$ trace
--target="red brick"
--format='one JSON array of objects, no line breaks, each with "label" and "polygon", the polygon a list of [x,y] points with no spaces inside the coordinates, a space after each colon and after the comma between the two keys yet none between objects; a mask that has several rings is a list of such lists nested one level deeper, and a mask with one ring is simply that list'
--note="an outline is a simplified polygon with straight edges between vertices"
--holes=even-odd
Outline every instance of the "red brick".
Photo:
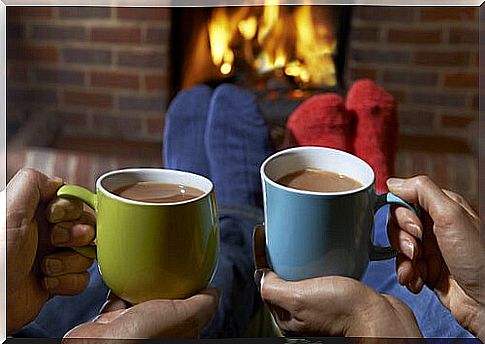
[{"label": "red brick", "polygon": [[469,54],[465,52],[452,52],[448,51],[446,52],[428,51],[418,51],[415,55],[415,60],[416,64],[430,66],[464,66],[468,65],[469,59]]},{"label": "red brick", "polygon": [[373,49],[353,48],[350,53],[351,58],[356,61],[364,63],[381,63],[404,64],[408,64],[410,57],[410,53],[407,51],[394,50],[390,50],[386,48],[382,50]]},{"label": "red brick", "polygon": [[479,106],[479,97],[480,96],[476,95],[474,97],[473,95],[472,104],[472,109],[477,110],[478,110]]},{"label": "red brick", "polygon": [[86,29],[81,26],[70,26],[48,25],[35,25],[32,27],[31,38],[38,40],[46,40],[69,41],[85,41],[86,37]]},{"label": "red brick", "polygon": [[462,129],[468,127],[468,125],[474,121],[476,121],[476,118],[470,117],[462,117],[450,115],[443,115],[441,118],[441,126],[445,128],[460,128]]},{"label": "red brick", "polygon": [[17,65],[9,63],[7,66],[7,80],[23,82],[27,82],[28,81],[29,73],[29,69],[27,65],[23,64],[19,64]]},{"label": "red brick", "polygon": [[73,126],[82,128],[86,128],[88,125],[88,114],[80,113],[62,113],[62,117],[65,125],[69,126]]},{"label": "red brick", "polygon": [[20,46],[16,47],[8,47],[7,58],[10,60],[24,60],[33,61],[54,62],[58,62],[58,51],[56,47],[48,46]]},{"label": "red brick", "polygon": [[388,88],[387,90],[395,99],[398,103],[405,103],[408,97],[408,93],[406,90],[400,89],[396,89]]},{"label": "red brick", "polygon": [[403,128],[422,128],[424,127],[429,128],[433,127],[434,119],[435,115],[433,112],[425,111],[421,110],[398,110],[399,118],[399,126]]},{"label": "red brick", "polygon": [[475,29],[450,28],[449,39],[449,43],[457,44],[462,43],[467,43],[475,45],[479,43],[479,36],[478,31],[479,30]]},{"label": "red brick", "polygon": [[413,22],[415,15],[415,9],[407,7],[394,7],[366,6],[356,7],[354,14],[356,19],[368,20],[373,22],[378,21],[405,22]]},{"label": "red brick", "polygon": [[465,21],[474,20],[477,16],[478,10],[474,8],[466,7],[468,8],[460,7],[435,7],[431,8],[421,8],[420,19],[424,21],[446,21],[450,20],[455,21]]},{"label": "red brick", "polygon": [[112,107],[113,103],[112,97],[108,94],[97,93],[78,91],[65,91],[63,94],[63,100],[65,104],[76,105],[85,107],[104,108],[108,108]]},{"label": "red brick", "polygon": [[84,19],[103,18],[107,18],[111,17],[112,8],[106,7],[95,7],[87,6],[73,7],[67,6],[65,7],[59,7],[58,9],[59,17],[63,18],[76,19]]},{"label": "red brick", "polygon": [[25,34],[25,28],[23,24],[19,23],[14,23],[8,22],[7,25],[7,41],[16,40],[18,40],[24,38]]},{"label": "red brick", "polygon": [[54,15],[54,7],[50,7],[24,6],[20,7],[14,6],[8,6],[7,9],[7,15],[10,16],[10,15],[20,17],[25,17],[48,18],[52,18]]},{"label": "red brick", "polygon": [[390,83],[407,85],[416,86],[414,85],[423,86],[436,86],[438,78],[438,74],[434,72],[407,70],[400,69],[398,70],[386,70],[384,73],[383,79],[386,84]]},{"label": "red brick", "polygon": [[139,89],[139,82],[137,74],[131,74],[116,72],[90,72],[91,81],[91,85],[94,86],[108,87],[130,89]]},{"label": "red brick", "polygon": [[377,71],[375,69],[369,68],[357,67],[353,67],[355,68],[351,68],[351,78],[352,80],[356,80],[364,78],[367,78],[375,80],[377,75]]},{"label": "red brick", "polygon": [[167,77],[163,75],[148,75],[146,76],[145,77],[145,88],[148,90],[162,90],[166,89],[167,81]]},{"label": "red brick", "polygon": [[146,124],[147,132],[150,134],[159,134],[161,135],[163,128],[162,118],[147,118],[146,120]]},{"label": "red brick", "polygon": [[388,33],[388,42],[395,43],[403,43],[424,44],[428,44],[439,43],[441,39],[441,34],[439,30],[435,30],[403,29],[391,29]]},{"label": "red brick", "polygon": [[93,119],[93,124],[95,128],[99,128],[101,130],[123,135],[137,133],[141,132],[141,121],[139,118],[129,117],[125,117],[109,116],[101,114],[94,114]]},{"label": "red brick", "polygon": [[351,32],[351,39],[356,41],[365,42],[377,42],[379,39],[381,30],[377,28],[371,27],[354,27]]},{"label": "red brick", "polygon": [[152,7],[146,7],[142,8],[140,7],[136,8],[132,7],[122,7],[117,9],[117,17],[123,19],[144,20],[148,20],[159,21],[166,20],[170,18],[170,8]]},{"label": "red brick", "polygon": [[445,75],[444,84],[446,87],[455,88],[465,88],[478,89],[478,74],[453,73],[455,74],[449,74]]},{"label": "red brick", "polygon": [[145,52],[123,51],[118,52],[118,64],[122,66],[132,67],[149,68],[164,68],[167,64],[168,55],[156,52]]},{"label": "red brick", "polygon": [[64,85],[76,85],[80,86],[84,85],[84,72],[68,69],[62,69],[42,68],[38,67],[33,71],[33,75],[36,81],[46,83],[50,83]]},{"label": "red brick", "polygon": [[169,30],[165,28],[148,28],[146,32],[145,40],[143,40],[147,43],[152,44],[161,44],[165,43],[168,44],[169,40]]},{"label": "red brick", "polygon": [[139,28],[112,27],[108,28],[101,28],[93,28],[91,32],[91,40],[94,42],[105,42],[112,43],[127,44],[140,43],[141,39],[141,29]]}]

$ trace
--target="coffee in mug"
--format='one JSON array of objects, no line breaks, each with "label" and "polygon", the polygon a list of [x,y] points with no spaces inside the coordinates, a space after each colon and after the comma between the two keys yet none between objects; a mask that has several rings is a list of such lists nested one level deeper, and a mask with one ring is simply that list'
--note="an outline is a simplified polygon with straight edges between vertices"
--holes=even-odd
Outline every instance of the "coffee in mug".
[{"label": "coffee in mug", "polygon": [[197,198],[205,193],[201,190],[187,185],[179,184],[173,184],[154,182],[139,182],[134,184],[130,184],[113,190],[113,193],[121,197],[141,202],[162,203],[170,203],[191,200],[189,199]]},{"label": "coffee in mug", "polygon": [[285,186],[301,190],[320,192],[339,192],[357,189],[363,186],[360,182],[343,174],[314,168],[305,168],[295,172],[291,172],[276,180],[276,182]]}]

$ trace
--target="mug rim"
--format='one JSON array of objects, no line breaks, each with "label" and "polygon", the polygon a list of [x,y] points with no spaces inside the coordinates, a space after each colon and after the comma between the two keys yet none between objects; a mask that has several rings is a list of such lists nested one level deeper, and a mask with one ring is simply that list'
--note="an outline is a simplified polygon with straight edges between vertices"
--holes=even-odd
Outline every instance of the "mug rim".
[{"label": "mug rim", "polygon": [[[334,196],[349,195],[363,191],[375,184],[375,173],[369,164],[362,159],[350,153],[340,150],[326,147],[312,146],[300,146],[298,147],[288,148],[275,153],[264,160],[260,168],[260,173],[264,180],[266,182],[274,187],[290,192],[304,195],[323,196]],[[303,190],[285,186],[271,179],[266,173],[265,169],[268,164],[275,159],[283,155],[296,151],[301,151],[304,150],[311,150],[328,151],[337,152],[340,154],[356,159],[366,167],[372,174],[372,181],[358,188],[345,191],[331,192],[324,192]]]},{"label": "mug rim", "polygon": [[[171,169],[155,168],[126,168],[124,169],[120,169],[109,171],[100,176],[96,181],[96,190],[100,190],[108,197],[128,204],[150,206],[167,206],[182,205],[192,203],[204,198],[212,192],[214,188],[213,182],[206,177],[190,172]],[[208,191],[197,197],[186,200],[175,202],[151,202],[137,201],[119,196],[108,190],[102,185],[102,181],[109,176],[118,174],[134,172],[144,172],[142,171],[151,172],[157,172],[187,175],[202,179],[203,181],[208,182],[210,186]]]}]

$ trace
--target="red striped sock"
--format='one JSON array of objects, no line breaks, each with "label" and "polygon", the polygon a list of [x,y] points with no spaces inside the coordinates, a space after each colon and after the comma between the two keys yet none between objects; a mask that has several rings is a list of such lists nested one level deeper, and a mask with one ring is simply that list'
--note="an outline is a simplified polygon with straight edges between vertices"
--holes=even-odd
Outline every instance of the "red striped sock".
[{"label": "red striped sock", "polygon": [[396,112],[397,105],[393,96],[368,79],[364,79],[355,82],[349,90],[347,94],[346,108],[356,119],[356,128],[354,146],[355,147],[354,154],[367,162],[373,168],[376,175],[376,189],[378,193],[387,192],[386,180],[393,174],[398,130],[398,124]]},{"label": "red striped sock", "polygon": [[308,99],[298,106],[288,119],[286,126],[286,135],[284,141],[284,147],[299,146],[317,146],[333,148],[343,150],[352,153],[353,147],[352,118],[345,108],[344,100],[338,95],[333,92],[314,96]]}]

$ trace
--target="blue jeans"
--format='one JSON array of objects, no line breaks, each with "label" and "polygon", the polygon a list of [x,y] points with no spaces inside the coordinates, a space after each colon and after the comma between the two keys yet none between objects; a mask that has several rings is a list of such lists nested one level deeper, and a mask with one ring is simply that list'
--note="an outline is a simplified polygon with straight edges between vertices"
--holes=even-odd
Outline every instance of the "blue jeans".
[{"label": "blue jeans", "polygon": [[[211,285],[221,291],[220,306],[216,315],[203,333],[203,337],[239,337],[243,335],[249,323],[250,318],[261,302],[253,280],[252,241],[252,230],[254,225],[262,222],[262,212],[258,208],[235,206],[226,206],[219,209],[221,241],[218,263]],[[385,261],[371,262],[362,281],[377,291],[392,295],[402,300],[413,310],[424,337],[473,337],[456,322],[448,310],[444,308],[432,291],[425,287],[420,294],[414,295],[398,284],[395,271],[395,259]],[[97,315],[106,298],[108,290],[100,276],[95,263],[89,270],[91,277],[88,287],[82,294],[72,297],[55,297],[48,301],[37,318],[18,333],[17,337],[37,337],[60,338],[70,329],[79,324],[90,320]],[[375,244],[383,246],[388,245],[386,227],[388,208],[380,209],[376,217],[374,240]]]}]

